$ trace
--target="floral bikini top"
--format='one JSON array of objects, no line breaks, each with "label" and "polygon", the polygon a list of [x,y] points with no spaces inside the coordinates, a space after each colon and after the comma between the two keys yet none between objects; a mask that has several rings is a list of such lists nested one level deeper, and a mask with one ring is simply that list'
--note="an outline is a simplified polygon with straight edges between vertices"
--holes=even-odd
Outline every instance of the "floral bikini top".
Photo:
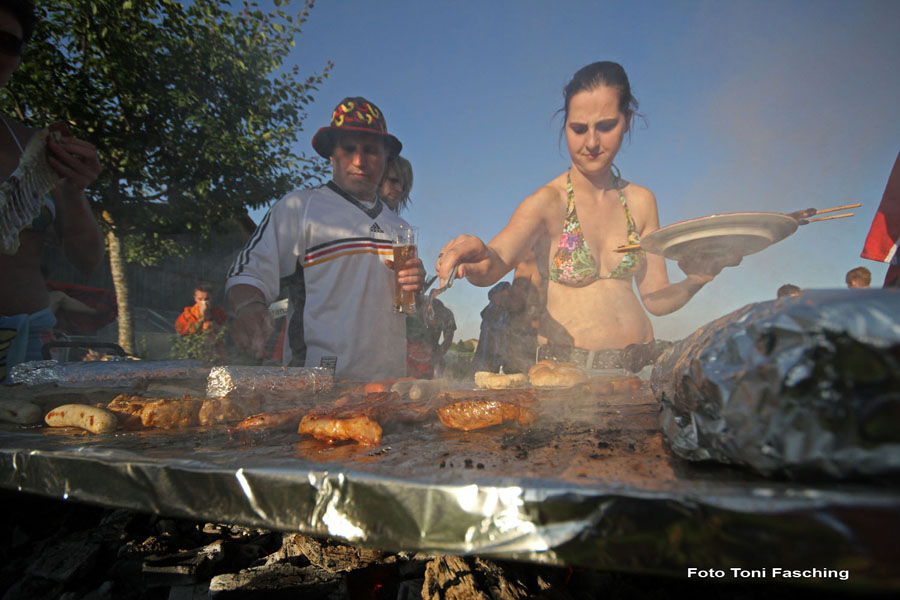
[{"label": "floral bikini top", "polygon": [[[574,192],[570,174],[567,174],[567,214],[549,273],[550,280],[573,287],[582,287],[601,279],[629,279],[641,265],[645,258],[645,252],[641,250],[628,251],[613,271],[604,276],[599,275],[597,264],[585,240],[575,208]],[[623,207],[627,225],[627,241],[628,245],[640,243],[640,237],[626,202],[623,192],[619,188],[618,195]],[[614,174],[614,183],[618,186],[619,177]]]}]

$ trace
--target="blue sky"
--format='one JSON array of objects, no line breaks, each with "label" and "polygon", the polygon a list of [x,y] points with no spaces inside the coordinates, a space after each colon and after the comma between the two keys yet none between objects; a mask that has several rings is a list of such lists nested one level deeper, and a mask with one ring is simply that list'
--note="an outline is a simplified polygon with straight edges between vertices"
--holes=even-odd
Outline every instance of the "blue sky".
[{"label": "blue sky", "polygon": [[[414,168],[413,204],[403,217],[420,228],[420,254],[431,272],[439,247],[462,232],[490,239],[504,226],[520,200],[570,166],[564,145],[559,143],[561,89],[579,67],[598,60],[614,60],[625,66],[643,115],[616,161],[625,178],[650,188],[656,196],[662,225],[709,214],[739,211],[790,211],[810,207],[824,208],[862,201],[853,218],[807,225],[785,240],[725,271],[679,312],[653,320],[658,339],[679,339],[711,320],[750,303],[772,299],[779,285],[790,282],[805,288],[843,287],[844,273],[855,266],[866,265],[879,286],[887,266],[858,257],[900,145],[900,1],[649,1],[607,2],[569,1],[508,1],[319,0],[289,60],[305,73],[320,70],[330,59],[335,67],[310,108],[298,149],[311,154],[310,139],[343,96],[363,95],[380,106]],[[458,338],[478,337],[479,312],[487,304],[487,290],[460,281],[442,297],[458,318]],[[669,262],[669,278],[675,282],[684,276]]]}]

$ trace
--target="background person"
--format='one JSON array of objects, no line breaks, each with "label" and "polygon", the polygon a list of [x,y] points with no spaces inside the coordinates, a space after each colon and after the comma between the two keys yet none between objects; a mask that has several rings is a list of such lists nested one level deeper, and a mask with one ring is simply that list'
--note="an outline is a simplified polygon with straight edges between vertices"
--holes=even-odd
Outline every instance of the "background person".
[{"label": "background person", "polygon": [[413,184],[413,174],[411,163],[404,157],[398,156],[388,161],[382,182],[379,188],[379,196],[386,205],[394,212],[398,214],[407,208],[410,203],[409,195]]},{"label": "background person", "polygon": [[[421,310],[415,314],[407,316],[407,376],[420,378],[431,378],[443,372],[444,356],[452,343],[456,325],[453,313],[440,301],[435,299],[433,303],[434,317],[429,320],[425,318],[425,312]],[[409,197],[413,183],[413,170],[410,162],[401,155],[389,160],[379,191],[379,196],[390,209],[398,214],[407,208],[410,201]]]},{"label": "background person", "polygon": [[802,289],[795,285],[791,284],[784,284],[778,288],[777,293],[777,298],[780,298],[790,296],[796,296],[802,294]]},{"label": "background person", "polygon": [[518,264],[536,238],[538,242],[537,260],[546,260],[549,279],[541,333],[550,343],[541,348],[541,357],[576,361],[592,369],[597,350],[619,350],[634,343],[653,343],[653,330],[645,310],[655,315],[665,315],[681,308],[726,265],[740,263],[739,258],[725,257],[718,264],[685,261],[678,264],[687,275],[681,282],[669,283],[663,256],[645,254],[641,249],[620,254],[615,248],[627,244],[635,244],[660,226],[655,198],[650,190],[622,178],[612,164],[632,123],[637,105],[624,69],[614,62],[597,62],[580,69],[564,89],[564,131],[572,167],[522,201],[507,225],[487,244],[475,236],[461,235],[444,246],[435,265],[443,282],[454,265],[461,262],[459,275],[482,287],[492,285]]},{"label": "background person", "polygon": [[509,295],[511,287],[510,283],[503,281],[495,285],[488,293],[489,303],[480,313],[481,319],[480,333],[473,361],[473,368],[475,372],[482,371],[498,372],[504,361],[504,354],[509,323]]},{"label": "background person", "polygon": [[[317,188],[292,191],[272,206],[232,266],[226,284],[228,304],[233,316],[231,331],[235,344],[256,359],[262,359],[273,324],[267,306],[279,296],[281,281],[287,280],[289,303],[283,357],[285,365],[318,366],[324,357],[337,357],[336,376],[364,380],[401,377],[405,375],[405,314],[392,312],[394,276],[391,260],[381,261],[392,254],[391,232],[407,223],[378,200],[376,193],[382,180],[388,159],[399,154],[403,144],[387,131],[386,120],[376,105],[361,97],[345,98],[334,110],[330,125],[319,129],[311,142],[315,151],[332,162],[333,178],[326,184]],[[420,290],[425,275],[420,258],[409,261],[397,278],[404,290]]]},{"label": "background person", "polygon": [[[58,141],[50,139],[47,144],[47,163],[63,179],[46,198],[40,214],[19,235],[19,246],[14,255],[0,254],[0,269],[4,282],[0,289],[0,380],[4,380],[8,368],[19,362],[41,359],[41,336],[51,330],[57,322],[50,307],[50,298],[39,260],[46,244],[61,244],[67,260],[84,272],[89,272],[99,265],[105,251],[100,231],[84,193],[85,188],[95,180],[102,168],[94,146],[86,142],[66,135]],[[5,88],[21,62],[23,52],[33,33],[36,19],[32,3],[22,0],[1,0],[0,5],[0,87]],[[5,181],[15,170],[29,141],[37,130],[26,126],[6,116],[0,116],[0,180]]]},{"label": "background person", "polygon": [[445,367],[444,357],[452,344],[457,326],[452,311],[438,299],[434,299],[432,304],[434,313],[433,319],[426,319],[429,346],[432,352],[433,376],[441,377],[444,373]]},{"label": "background person", "polygon": [[[407,314],[406,318],[407,376],[415,378],[428,379],[433,377],[436,357],[430,340],[431,334],[424,319],[424,311],[419,310],[414,314]],[[389,159],[377,195],[391,211],[398,214],[407,207],[413,180],[411,163],[400,155]],[[421,307],[422,297],[417,295],[416,304]]]},{"label": "background person", "polygon": [[224,324],[227,317],[223,308],[212,304],[211,287],[204,284],[196,287],[193,294],[194,304],[185,308],[175,321],[175,328],[177,333],[183,336],[212,330]]},{"label": "background person", "polygon": [[[528,278],[516,276],[513,281],[509,291],[508,305],[509,309],[509,317],[503,363],[504,373],[527,373],[530,367],[535,364],[536,351],[538,342],[537,335],[541,308],[533,284]],[[517,268],[516,275],[522,272]]]},{"label": "background person", "polygon": [[871,272],[865,267],[860,266],[848,271],[845,277],[845,281],[848,288],[869,288],[871,283]]}]

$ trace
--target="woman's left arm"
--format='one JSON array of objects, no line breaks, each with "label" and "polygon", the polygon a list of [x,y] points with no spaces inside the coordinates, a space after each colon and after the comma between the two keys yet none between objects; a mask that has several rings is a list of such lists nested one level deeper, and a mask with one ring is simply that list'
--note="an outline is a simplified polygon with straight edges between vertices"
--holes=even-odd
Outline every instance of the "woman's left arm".
[{"label": "woman's left arm", "polygon": [[48,142],[48,163],[63,179],[52,192],[57,210],[57,230],[62,241],[66,258],[79,269],[85,272],[93,270],[102,260],[104,250],[101,232],[84,193],[85,188],[95,180],[101,171],[101,166],[96,150],[89,142],[66,136],[57,141],[51,138]]},{"label": "woman's left arm", "polygon": [[[665,258],[660,255],[647,253],[645,262],[636,277],[641,300],[647,311],[656,316],[666,315],[680,309],[707,283],[715,276],[691,273],[683,280],[676,283],[670,283],[667,275]],[[655,198],[651,192],[645,188],[638,188],[640,193],[635,195],[633,204],[636,209],[639,231],[642,238],[659,228],[658,212]]]}]

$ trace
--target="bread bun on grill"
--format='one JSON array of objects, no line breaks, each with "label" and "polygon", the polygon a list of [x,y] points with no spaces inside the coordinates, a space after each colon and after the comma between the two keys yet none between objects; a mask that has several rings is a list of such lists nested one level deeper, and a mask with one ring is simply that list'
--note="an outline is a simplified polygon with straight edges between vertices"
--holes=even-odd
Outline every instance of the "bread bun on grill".
[{"label": "bread bun on grill", "polygon": [[483,389],[503,389],[526,386],[528,382],[528,378],[524,373],[508,374],[503,374],[486,371],[479,371],[474,374],[474,380],[477,387]]},{"label": "bread bun on grill", "polygon": [[544,360],[531,367],[528,374],[531,385],[537,387],[570,387],[584,382],[588,380],[588,375],[583,369],[571,363],[558,363],[554,361]]}]

